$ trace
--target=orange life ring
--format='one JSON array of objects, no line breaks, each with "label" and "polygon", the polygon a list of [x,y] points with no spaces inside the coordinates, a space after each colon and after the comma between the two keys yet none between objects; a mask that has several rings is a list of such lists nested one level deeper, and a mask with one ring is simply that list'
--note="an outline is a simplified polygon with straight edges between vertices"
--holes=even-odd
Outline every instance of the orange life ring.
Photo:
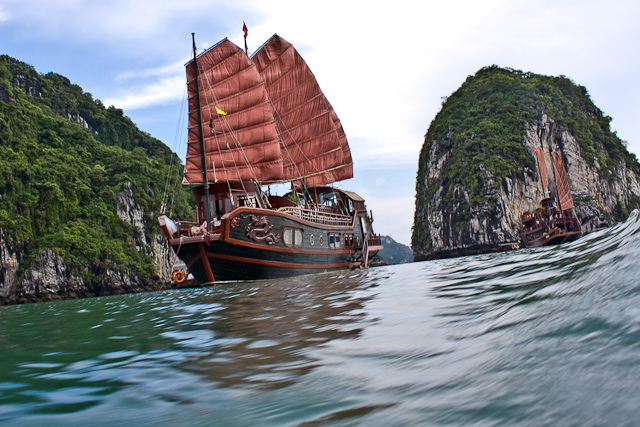
[{"label": "orange life ring", "polygon": [[171,274],[172,279],[179,284],[184,282],[186,278],[186,276],[184,272],[180,270],[174,270]]}]

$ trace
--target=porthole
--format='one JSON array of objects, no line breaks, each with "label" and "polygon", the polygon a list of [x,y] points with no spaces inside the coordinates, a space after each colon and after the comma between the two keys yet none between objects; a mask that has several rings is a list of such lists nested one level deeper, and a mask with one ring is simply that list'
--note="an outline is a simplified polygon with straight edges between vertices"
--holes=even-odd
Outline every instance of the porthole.
[{"label": "porthole", "polygon": [[320,235],[319,238],[319,243],[321,247],[323,244],[323,235]]},{"label": "porthole", "polygon": [[312,233],[310,236],[310,245],[312,245],[313,247],[314,243],[314,236]]}]

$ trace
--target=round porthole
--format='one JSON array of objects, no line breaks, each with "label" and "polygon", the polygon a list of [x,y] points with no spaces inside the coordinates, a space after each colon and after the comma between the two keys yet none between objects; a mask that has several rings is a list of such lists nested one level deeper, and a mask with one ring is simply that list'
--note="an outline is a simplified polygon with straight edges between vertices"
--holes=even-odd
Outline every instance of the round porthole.
[{"label": "round porthole", "polygon": [[310,235],[310,245],[312,245],[313,247],[314,243],[314,235],[312,235],[314,234]]},{"label": "round porthole", "polygon": [[319,243],[321,247],[323,244],[323,235],[320,235],[319,238]]}]

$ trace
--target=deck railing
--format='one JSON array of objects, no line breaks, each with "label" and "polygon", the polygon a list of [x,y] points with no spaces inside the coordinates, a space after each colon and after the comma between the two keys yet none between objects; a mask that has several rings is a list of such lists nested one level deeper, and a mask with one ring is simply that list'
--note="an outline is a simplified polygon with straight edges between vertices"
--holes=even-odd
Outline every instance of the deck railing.
[{"label": "deck railing", "polygon": [[330,212],[326,209],[307,209],[296,207],[284,207],[278,209],[279,212],[283,212],[304,220],[326,225],[349,226],[353,223],[353,217]]},{"label": "deck railing", "polygon": [[369,235],[367,238],[367,242],[369,246],[380,246],[382,245],[381,240],[381,236],[379,235]]}]

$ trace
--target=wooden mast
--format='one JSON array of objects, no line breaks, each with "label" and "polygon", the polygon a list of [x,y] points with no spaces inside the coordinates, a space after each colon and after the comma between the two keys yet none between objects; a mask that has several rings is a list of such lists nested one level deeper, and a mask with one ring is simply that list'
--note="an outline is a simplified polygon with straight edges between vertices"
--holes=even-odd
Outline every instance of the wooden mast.
[{"label": "wooden mast", "polygon": [[200,138],[202,154],[203,168],[203,177],[205,197],[204,209],[207,223],[206,226],[207,231],[211,232],[211,221],[212,223],[211,212],[209,206],[209,184],[207,168],[204,134],[202,114],[200,94],[200,89],[198,73],[199,73],[197,59],[197,53],[195,39],[195,33],[192,33],[195,73],[195,80],[197,89],[196,96],[198,111]]}]

